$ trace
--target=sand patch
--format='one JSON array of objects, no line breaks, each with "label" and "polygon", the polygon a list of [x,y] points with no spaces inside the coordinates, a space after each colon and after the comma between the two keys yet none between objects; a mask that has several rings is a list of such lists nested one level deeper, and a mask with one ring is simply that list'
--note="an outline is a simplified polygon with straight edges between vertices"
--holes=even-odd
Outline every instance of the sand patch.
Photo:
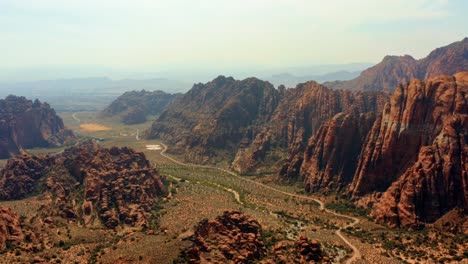
[{"label": "sand patch", "polygon": [[159,145],[146,145],[146,149],[151,150],[160,150],[163,148]]},{"label": "sand patch", "polygon": [[88,132],[104,131],[108,131],[112,129],[109,127],[104,126],[99,124],[92,123],[88,123],[86,124],[82,124],[80,125],[80,129]]}]

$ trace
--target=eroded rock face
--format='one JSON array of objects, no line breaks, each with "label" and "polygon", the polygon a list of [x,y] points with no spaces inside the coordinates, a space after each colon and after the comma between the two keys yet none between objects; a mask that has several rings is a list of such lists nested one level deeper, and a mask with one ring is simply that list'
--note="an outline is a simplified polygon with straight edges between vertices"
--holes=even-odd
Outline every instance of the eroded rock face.
[{"label": "eroded rock face", "polygon": [[[266,248],[261,236],[261,226],[257,221],[239,212],[233,211],[227,212],[211,221],[207,220],[201,222],[197,227],[194,234],[190,239],[194,244],[182,253],[182,258],[189,263],[209,263],[213,262],[224,263],[232,262],[237,263],[242,263],[253,262],[265,256],[266,252]],[[216,257],[213,253],[220,250],[220,255]]]},{"label": "eroded rock face", "polygon": [[179,94],[169,94],[162,91],[148,91],[143,90],[139,91],[129,91],[120,96],[101,112],[102,116],[110,117],[111,116],[120,115],[122,123],[130,125],[142,123],[146,122],[147,115],[158,115],[175,99],[181,95]]},{"label": "eroded rock face", "polygon": [[385,108],[381,117],[376,120],[367,139],[359,160],[355,176],[349,192],[354,196],[360,196],[377,191],[383,192],[409,168],[417,161],[421,147],[432,145],[435,139],[442,131],[445,119],[450,118],[455,115],[465,116],[467,112],[467,73],[461,73],[454,76],[443,76],[424,81],[414,80],[403,86],[398,86],[393,95],[391,101]]},{"label": "eroded rock face", "polygon": [[304,236],[299,237],[297,241],[279,241],[270,248],[266,247],[262,235],[262,230],[260,224],[254,219],[240,212],[234,211],[229,211],[211,221],[207,220],[200,222],[195,231],[194,235],[190,238],[192,245],[182,251],[177,263],[283,263],[328,263],[328,259],[322,251],[319,243],[315,240],[310,240]]},{"label": "eroded rock face", "polygon": [[0,251],[6,248],[8,243],[16,244],[24,240],[24,235],[22,230],[19,216],[13,211],[9,208],[4,207],[0,207]]},{"label": "eroded rock face", "polygon": [[433,51],[426,57],[420,60],[416,60],[409,55],[401,56],[387,56],[378,64],[362,72],[360,76],[352,80],[340,82],[330,82],[324,83],[325,86],[336,89],[349,89],[358,91],[373,90],[378,90],[393,91],[397,85],[408,83],[412,78],[423,79],[427,79],[442,75],[452,75],[458,72],[468,70],[468,37],[461,41],[453,43],[447,46],[439,48]]},{"label": "eroded rock face", "polygon": [[174,145],[171,151],[181,153],[190,153],[189,160],[202,162],[213,158],[221,152],[226,151],[235,152],[241,140],[251,127],[263,124],[271,115],[277,106],[279,99],[278,91],[269,83],[254,78],[250,78],[240,81],[230,78],[220,76],[207,84],[195,84],[192,89],[168,107],[154,123],[148,133],[149,138],[160,138]]},{"label": "eroded rock face", "polygon": [[37,100],[31,101],[23,97],[19,97],[10,95],[4,99],[0,99],[0,159],[8,158],[20,154],[23,148],[58,146],[71,141],[75,137],[72,131],[65,128],[62,120],[47,103],[42,103]]},{"label": "eroded rock face", "polygon": [[[301,97],[295,107],[287,108],[288,103],[285,104],[284,111],[279,111],[287,114],[279,114],[277,119],[271,123],[275,126],[282,120],[287,120],[287,126],[282,128],[281,131],[287,131],[287,141],[288,157],[279,174],[284,178],[289,179],[297,179],[300,174],[300,170],[304,157],[304,152],[308,141],[319,129],[322,124],[340,112],[356,115],[369,112],[376,113],[380,112],[387,101],[388,95],[382,92],[376,93],[371,92],[353,93],[349,91],[339,90],[331,90],[312,82],[304,84],[311,90],[306,96]],[[289,115],[284,119],[284,115]]]},{"label": "eroded rock face", "polygon": [[89,141],[68,149],[61,154],[35,157],[27,156],[22,156],[9,160],[5,169],[1,171],[0,180],[1,199],[15,199],[40,192],[49,197],[51,203],[42,210],[47,213],[73,219],[81,217],[86,225],[91,225],[96,220],[94,216],[98,215],[101,222],[109,228],[113,228],[120,224],[139,227],[148,227],[148,222],[153,204],[166,192],[162,180],[155,169],[151,168],[143,153],[139,153],[127,147],[100,148],[96,143]]},{"label": "eroded rock face", "polygon": [[384,222],[393,227],[405,226],[417,229],[426,223],[433,222],[452,209],[457,207],[468,210],[468,147],[466,137],[466,133],[468,125],[468,115],[453,114],[444,118],[443,128],[435,139],[432,145],[421,147],[417,160],[399,179],[394,182],[382,196],[379,202],[375,205],[371,215],[375,217],[377,221]]},{"label": "eroded rock face", "polygon": [[323,192],[343,190],[352,181],[356,167],[358,158],[362,148],[362,145],[375,119],[375,114],[371,113],[362,114],[358,115],[352,114],[339,113],[331,119],[323,124],[315,135],[310,138],[305,149],[304,156],[304,160],[300,169],[300,174],[304,181],[306,191],[319,191]]}]

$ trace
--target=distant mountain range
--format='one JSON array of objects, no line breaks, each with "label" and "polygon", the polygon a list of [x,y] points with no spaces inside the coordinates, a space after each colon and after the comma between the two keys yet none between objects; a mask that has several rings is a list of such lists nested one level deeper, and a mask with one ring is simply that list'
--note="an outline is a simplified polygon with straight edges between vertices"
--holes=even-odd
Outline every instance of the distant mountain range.
[{"label": "distant mountain range", "polygon": [[357,77],[348,81],[325,82],[324,85],[330,88],[337,89],[349,89],[358,91],[373,90],[378,90],[393,91],[397,85],[406,83],[415,78],[420,79],[426,79],[441,75],[452,75],[458,72],[468,70],[468,37],[462,40],[434,50],[425,58],[417,60],[409,55],[401,56],[387,56],[378,64],[365,70]]}]

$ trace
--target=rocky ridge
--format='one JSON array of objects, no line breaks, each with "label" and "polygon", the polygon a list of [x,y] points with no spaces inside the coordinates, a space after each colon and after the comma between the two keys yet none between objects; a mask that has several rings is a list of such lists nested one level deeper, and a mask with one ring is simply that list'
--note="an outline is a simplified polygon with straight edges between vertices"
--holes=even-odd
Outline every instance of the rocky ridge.
[{"label": "rocky ridge", "polygon": [[101,112],[101,116],[108,117],[119,115],[121,122],[128,125],[144,123],[149,115],[158,115],[175,99],[181,95],[179,94],[171,94],[160,91],[150,91],[142,90],[140,91],[132,91],[126,92],[115,100]]},{"label": "rocky ridge", "polygon": [[402,56],[387,56],[378,64],[362,72],[357,78],[347,81],[327,82],[323,85],[335,89],[349,89],[358,91],[377,90],[393,91],[399,84],[404,84],[415,78],[420,79],[427,79],[441,75],[452,75],[458,72],[468,70],[468,37],[462,40],[434,50],[425,58],[417,60],[408,55]]}]

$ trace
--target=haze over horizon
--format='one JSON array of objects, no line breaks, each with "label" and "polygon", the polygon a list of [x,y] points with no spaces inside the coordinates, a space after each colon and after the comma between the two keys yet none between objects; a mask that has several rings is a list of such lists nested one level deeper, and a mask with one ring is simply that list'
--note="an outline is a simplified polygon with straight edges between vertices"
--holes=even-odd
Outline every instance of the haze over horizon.
[{"label": "haze over horizon", "polygon": [[89,1],[69,1],[47,0],[39,1],[17,0],[1,0],[0,5],[1,56],[0,81],[103,76],[118,78],[166,77],[171,75],[197,73],[211,75],[227,73],[250,75],[318,65],[336,65],[354,63],[377,63],[386,55],[401,55],[408,54],[418,58],[424,57],[433,49],[462,39],[468,35],[468,18],[463,12],[468,9],[468,2],[460,0],[374,1],[369,0],[353,1],[338,0],[332,2],[296,0],[217,1],[213,0],[189,1],[178,0],[172,1]]}]

